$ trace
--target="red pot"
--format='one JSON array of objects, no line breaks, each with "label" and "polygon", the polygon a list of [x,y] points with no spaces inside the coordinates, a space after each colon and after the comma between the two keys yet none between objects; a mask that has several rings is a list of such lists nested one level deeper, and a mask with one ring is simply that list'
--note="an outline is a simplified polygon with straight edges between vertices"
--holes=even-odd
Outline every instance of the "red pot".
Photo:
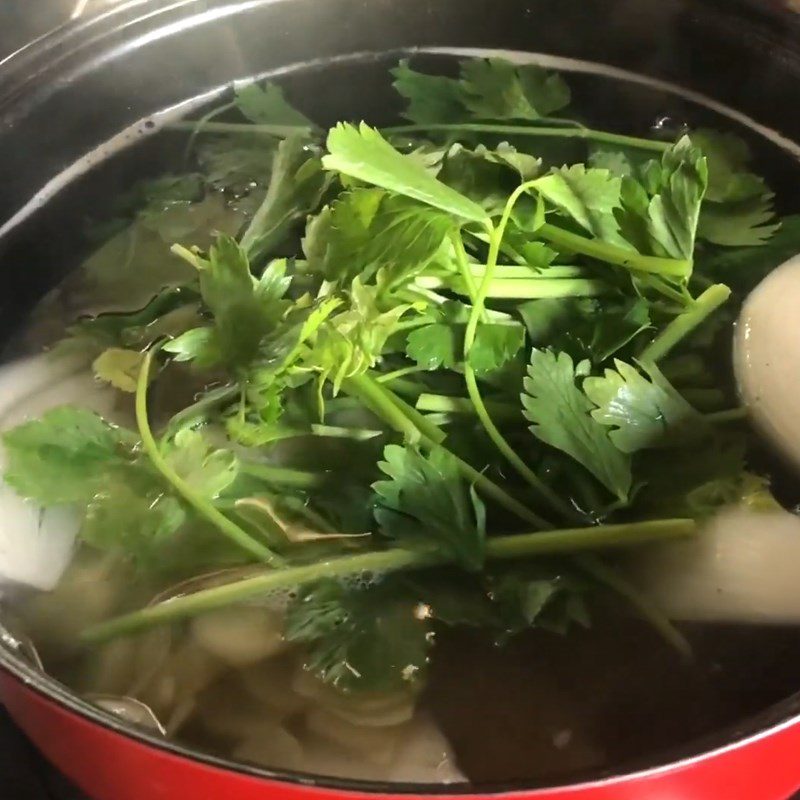
[{"label": "red pot", "polygon": [[[123,155],[63,189],[62,170],[125,128],[131,142],[147,130],[148,116],[192,97],[218,94],[234,79],[355,54],[438,47],[492,48],[534,52],[601,63],[679,85],[714,98],[793,139],[800,139],[800,116],[795,109],[800,87],[800,28],[789,15],[759,3],[663,0],[394,0],[171,0],[132,0],[42,38],[0,64],[0,264],[26,264],[26,269],[4,270],[0,310],[0,340],[19,324],[35,301],[60,278],[68,266],[52,259],[53,252],[77,253],[80,210],[103,199],[140,155]],[[791,698],[709,741],[691,744],[672,760],[628,774],[596,776],[578,784],[536,788],[502,787],[481,796],[456,787],[383,786],[277,773],[230,764],[128,728],[31,668],[6,643],[0,626],[0,697],[13,717],[52,762],[96,800],[246,800],[420,796],[439,794],[475,798],[501,792],[542,800],[783,800],[800,787],[800,698]],[[315,98],[312,109],[320,120],[351,108],[355,117],[375,102],[373,86],[340,80]],[[798,193],[796,187],[778,187],[780,197]]]}]

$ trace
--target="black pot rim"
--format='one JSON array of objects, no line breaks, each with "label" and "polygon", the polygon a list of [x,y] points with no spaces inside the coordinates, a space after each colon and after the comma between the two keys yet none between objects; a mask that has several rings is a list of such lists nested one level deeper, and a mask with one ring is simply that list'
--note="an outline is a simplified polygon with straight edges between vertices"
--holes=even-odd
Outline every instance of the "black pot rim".
[{"label": "black pot rim", "polygon": [[[446,784],[387,783],[320,776],[258,767],[214,756],[160,737],[122,721],[79,696],[63,684],[34,667],[2,644],[5,638],[13,640],[0,621],[0,668],[39,696],[93,724],[142,745],[198,764],[258,779],[352,793],[394,795],[456,796],[516,793],[569,787],[574,788],[654,777],[661,773],[687,768],[767,738],[787,728],[800,725],[800,691],[748,718],[678,748],[674,748],[621,770],[603,769],[548,782],[517,781],[487,784],[456,783]],[[223,18],[268,3],[286,3],[292,0],[230,0],[213,6],[198,0],[125,0],[95,13],[64,24],[30,42],[0,60],[0,119],[16,106],[27,93],[71,71],[91,67],[116,33],[126,31],[186,16],[187,10],[205,16],[211,13]],[[766,37],[774,25],[795,31],[800,42],[800,18],[788,11],[758,9],[750,0],[735,0],[714,11],[731,19],[746,16],[753,24],[762,26]]]}]

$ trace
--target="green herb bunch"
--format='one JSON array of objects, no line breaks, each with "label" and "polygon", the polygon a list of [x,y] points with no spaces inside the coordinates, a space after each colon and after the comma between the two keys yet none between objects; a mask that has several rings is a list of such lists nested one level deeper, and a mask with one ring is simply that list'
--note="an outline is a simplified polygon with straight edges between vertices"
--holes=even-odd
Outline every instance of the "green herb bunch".
[{"label": "green herb bunch", "polygon": [[603,591],[619,595],[680,650],[689,647],[679,632],[614,571],[604,552],[695,533],[696,522],[754,485],[745,463],[749,435],[721,356],[739,300],[762,275],[800,245],[800,217],[775,218],[770,189],[750,170],[747,145],[732,134],[697,129],[673,142],[594,130],[569,116],[570,89],[557,73],[494,59],[464,61],[456,78],[417,73],[404,61],[393,71],[394,87],[407,102],[406,124],[384,129],[342,121],[326,133],[288,103],[277,84],[236,86],[233,101],[187,127],[196,171],[142,184],[121,205],[115,236],[86,264],[86,280],[112,296],[139,280],[138,308],[79,319],[62,345],[91,354],[98,379],[134,396],[136,429],[121,428],[80,407],[61,407],[4,434],[7,483],[38,504],[76,505],[86,510],[80,536],[85,545],[115,553],[140,574],[167,583],[222,567],[262,564],[248,575],[113,619],[85,632],[94,642],[280,591],[290,595],[285,636],[307,647],[309,668],[343,691],[391,689],[422,679],[437,625],[476,625],[500,639],[534,625],[560,632],[589,623],[592,598]]}]

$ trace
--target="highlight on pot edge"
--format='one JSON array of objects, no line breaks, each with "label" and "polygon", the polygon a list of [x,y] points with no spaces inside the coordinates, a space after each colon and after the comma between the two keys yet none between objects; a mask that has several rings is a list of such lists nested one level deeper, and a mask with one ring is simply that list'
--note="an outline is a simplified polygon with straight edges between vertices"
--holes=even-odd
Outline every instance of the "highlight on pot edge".
[{"label": "highlight on pot edge", "polygon": [[[387,128],[346,121],[324,131],[273,83],[236,84],[227,103],[190,120],[171,120],[156,137],[180,137],[183,153],[169,174],[126,186],[86,230],[94,252],[39,307],[8,348],[0,377],[0,570],[4,619],[40,668],[112,715],[207,752],[274,769],[382,781],[438,782],[548,779],[640,760],[742,719],[800,687],[773,666],[792,652],[800,616],[800,521],[790,509],[800,496],[791,461],[800,461],[800,345],[794,343],[800,267],[787,259],[800,249],[800,216],[783,216],[751,153],[777,145],[706,110],[707,128],[661,123],[644,138],[595,126],[572,99],[567,79],[540,66],[479,58],[447,62],[449,74],[430,74],[403,60],[387,75],[404,104],[403,120]],[[581,78],[624,96],[629,84],[598,75]]]}]

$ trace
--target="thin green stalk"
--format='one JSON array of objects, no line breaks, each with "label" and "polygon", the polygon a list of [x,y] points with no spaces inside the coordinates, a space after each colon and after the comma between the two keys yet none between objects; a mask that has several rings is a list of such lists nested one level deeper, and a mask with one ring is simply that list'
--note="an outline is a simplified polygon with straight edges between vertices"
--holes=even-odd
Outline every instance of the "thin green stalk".
[{"label": "thin green stalk", "polygon": [[[478,288],[469,264],[462,237],[460,231],[456,230],[451,233],[451,242],[454,248],[459,272],[466,288],[466,293],[469,298],[471,303],[474,303],[478,293]],[[481,317],[484,322],[488,320],[484,309]],[[425,284],[417,280],[418,285],[424,286]],[[425,288],[439,288],[436,286],[429,286]]]},{"label": "thin green stalk", "polygon": [[[544,138],[578,138],[661,153],[670,147],[671,143],[646,139],[576,126],[563,127],[510,125],[471,123],[437,124],[391,126],[383,128],[382,132],[389,134],[444,131],[442,132],[470,132]],[[284,126],[247,123],[209,122],[204,127],[204,131],[212,133],[262,133],[273,136],[284,137],[299,133],[311,133],[312,129],[306,126]],[[193,130],[197,123],[192,121],[178,121],[169,124],[165,127],[175,130]]]},{"label": "thin green stalk", "polygon": [[[486,293],[486,298],[507,299],[528,299],[574,297],[593,297],[607,294],[611,289],[603,280],[535,277],[527,278],[507,278],[490,280]],[[425,288],[447,288],[459,294],[472,298],[470,289],[458,280],[428,276],[421,276],[416,279],[416,285]]]},{"label": "thin green stalk", "polygon": [[421,288],[406,287],[396,292],[396,296],[400,299],[413,304],[419,302],[439,306],[445,303],[447,299],[431,291],[421,289]]},{"label": "thin green stalk", "polygon": [[282,564],[282,559],[256,540],[223,514],[206,498],[196,493],[192,487],[180,477],[162,456],[150,428],[147,411],[147,394],[151,364],[158,345],[146,352],[138,377],[135,400],[135,416],[144,449],[153,465],[184,500],[226,536],[251,555],[266,563],[275,565]]},{"label": "thin green stalk", "polygon": [[[545,279],[582,278],[587,276],[587,269],[577,266],[553,266],[542,268],[538,268],[525,264],[521,265],[498,265],[494,268],[493,279],[531,279],[540,280]],[[473,263],[469,266],[474,277],[482,279],[485,273],[486,265]]]},{"label": "thin green stalk", "polygon": [[655,363],[666,355],[684,338],[714,312],[718,308],[727,301],[731,293],[730,288],[723,284],[715,284],[704,291],[687,310],[673,319],[653,340],[645,349],[640,356],[641,360]]},{"label": "thin green stalk", "polygon": [[422,415],[403,401],[388,389],[364,373],[343,380],[342,388],[346,393],[357,397],[380,418],[411,442],[419,442],[423,436],[438,446],[445,438],[444,433],[427,422]]},{"label": "thin green stalk", "polygon": [[[506,242],[502,242],[500,246],[500,252],[519,265],[527,265],[527,260],[512,246]],[[484,230],[471,230],[465,227],[462,231],[472,238],[484,244],[489,245],[491,237]]]},{"label": "thin green stalk", "polygon": [[663,612],[655,606],[635,587],[630,584],[615,571],[592,555],[584,554],[576,557],[576,561],[581,568],[601,583],[605,585],[626,600],[653,629],[684,658],[692,660],[693,654],[691,645],[683,635]]},{"label": "thin green stalk", "polygon": [[250,461],[240,461],[240,470],[244,473],[263,480],[268,483],[302,489],[314,489],[323,486],[331,481],[332,474],[321,472],[313,472],[269,465]]},{"label": "thin green stalk", "polygon": [[410,365],[393,371],[375,376],[375,381],[379,383],[390,383],[396,380],[411,374],[415,374],[419,372],[428,371],[425,367],[418,365]]},{"label": "thin green stalk", "polygon": [[194,122],[194,127],[188,140],[184,152],[184,160],[188,161],[195,142],[197,137],[209,123],[213,118],[235,107],[235,102],[228,102],[209,111]]},{"label": "thin green stalk", "polygon": [[388,127],[381,130],[385,133],[408,133],[441,131],[486,133],[507,136],[524,136],[544,138],[578,138],[661,153],[669,149],[671,143],[646,139],[581,127],[556,127],[467,123],[456,123],[454,124],[414,124]]},{"label": "thin green stalk", "polygon": [[364,428],[359,428],[321,424],[312,424],[308,433],[314,436],[332,438],[350,439],[356,441],[365,441],[382,435],[384,431]]},{"label": "thin green stalk", "polygon": [[474,341],[478,325],[493,278],[493,272],[496,266],[503,237],[516,201],[530,188],[535,185],[535,181],[529,181],[516,188],[507,201],[497,228],[490,228],[490,244],[484,276],[473,304],[466,328],[464,340],[464,375],[468,393],[480,421],[486,432],[499,451],[531,487],[559,513],[569,519],[580,519],[580,515],[536,475],[519,456],[503,436],[492,419],[483,401],[474,370],[470,362],[470,351]]},{"label": "thin green stalk", "polygon": [[[417,410],[427,412],[467,414],[476,415],[475,407],[469,398],[423,393],[418,398],[416,404]],[[521,408],[509,403],[485,400],[484,404],[494,418],[506,421],[523,421]]]},{"label": "thin green stalk", "polygon": [[542,238],[560,247],[598,259],[607,263],[643,272],[685,278],[690,275],[692,268],[692,261],[642,255],[595,239],[591,239],[559,228],[546,222],[537,230],[537,234]]},{"label": "thin green stalk", "polygon": [[[394,549],[339,557],[307,565],[267,571],[259,575],[168,600],[94,626],[83,632],[82,641],[93,643],[101,642],[118,636],[129,635],[156,625],[174,622],[272,593],[288,591],[323,578],[343,578],[366,571],[383,574],[409,569],[419,569],[449,562],[448,557],[437,551]],[[673,519],[532,533],[490,538],[487,543],[487,560],[504,560],[624,547],[691,536],[695,531],[695,522],[685,519]]]},{"label": "thin green stalk", "polygon": [[[392,390],[396,394],[415,400],[421,394],[425,391],[425,386],[415,381],[404,378],[395,378],[390,382]],[[382,381],[379,383],[388,383]]]}]

